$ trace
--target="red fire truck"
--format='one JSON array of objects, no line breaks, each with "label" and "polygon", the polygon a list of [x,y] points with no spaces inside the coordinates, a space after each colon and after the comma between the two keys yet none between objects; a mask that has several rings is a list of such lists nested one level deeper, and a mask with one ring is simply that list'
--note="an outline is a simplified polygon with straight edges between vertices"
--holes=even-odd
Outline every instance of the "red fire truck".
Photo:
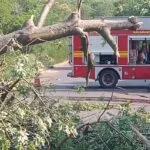
[{"label": "red fire truck", "polygon": [[[138,30],[135,31],[131,30],[120,30],[110,31],[113,36],[118,46],[120,57],[116,57],[113,50],[112,49],[102,37],[96,33],[95,32],[89,33],[89,49],[95,56],[95,65],[92,70],[90,77],[91,79],[98,80],[101,86],[106,88],[113,87],[117,84],[118,80],[139,79],[145,80],[150,79],[150,17],[139,17],[138,20],[142,22],[144,22],[143,23],[142,27]],[[72,68],[72,72],[67,75],[74,78],[81,77],[85,78],[87,69],[87,65],[84,62],[83,53],[80,49],[81,45],[81,41],[79,36],[76,35],[71,38],[70,46],[71,54]],[[111,17],[112,18],[105,18],[108,19],[124,19],[128,17],[119,17],[115,18]],[[145,45],[145,50],[141,50],[143,49],[142,45]]]}]

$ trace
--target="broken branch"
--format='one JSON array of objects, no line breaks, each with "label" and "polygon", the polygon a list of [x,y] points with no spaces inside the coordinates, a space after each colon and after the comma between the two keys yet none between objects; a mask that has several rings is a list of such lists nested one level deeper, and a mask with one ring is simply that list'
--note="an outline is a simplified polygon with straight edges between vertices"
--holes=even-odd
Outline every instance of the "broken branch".
[{"label": "broken branch", "polygon": [[42,13],[38,22],[37,27],[40,28],[44,25],[46,18],[50,10],[54,4],[56,0],[49,0],[47,4],[45,6]]},{"label": "broken branch", "polygon": [[150,150],[150,141],[143,135],[139,132],[137,128],[132,125],[131,126],[132,131],[136,134],[143,144],[146,145],[147,149]]}]

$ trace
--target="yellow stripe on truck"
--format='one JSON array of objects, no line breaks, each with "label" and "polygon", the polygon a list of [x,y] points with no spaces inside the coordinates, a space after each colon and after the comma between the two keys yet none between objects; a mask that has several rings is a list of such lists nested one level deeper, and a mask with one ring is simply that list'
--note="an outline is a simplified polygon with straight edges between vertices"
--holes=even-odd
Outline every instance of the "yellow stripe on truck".
[{"label": "yellow stripe on truck", "polygon": [[119,51],[120,57],[128,57],[128,52],[126,51]]},{"label": "yellow stripe on truck", "polygon": [[[81,51],[74,51],[74,57],[83,57],[83,52]],[[120,57],[128,57],[128,52],[126,51],[119,51]]]},{"label": "yellow stripe on truck", "polygon": [[83,52],[81,51],[74,51],[74,57],[82,57],[83,56]]}]

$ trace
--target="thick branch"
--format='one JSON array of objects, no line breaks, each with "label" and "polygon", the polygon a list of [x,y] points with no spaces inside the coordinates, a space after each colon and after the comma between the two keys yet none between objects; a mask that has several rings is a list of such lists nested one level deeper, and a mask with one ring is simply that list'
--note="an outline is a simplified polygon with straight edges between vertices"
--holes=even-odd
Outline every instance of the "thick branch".
[{"label": "thick branch", "polygon": [[[80,20],[78,13],[72,13],[68,18],[66,21],[56,24],[49,26],[47,26],[40,28],[35,27],[33,21],[33,16],[29,19],[27,24],[29,24],[21,30],[17,31],[14,32],[0,37],[0,54],[7,52],[8,51],[3,49],[3,47],[9,42],[10,38],[15,38],[20,44],[24,46],[27,45],[41,43],[47,41],[49,41],[65,37],[77,34],[80,34],[78,28],[82,29],[80,30],[86,32],[91,31],[95,31],[99,32],[115,51],[117,48],[110,35],[110,32],[105,32],[110,30],[107,29],[114,29],[112,30],[121,29],[138,29],[141,24],[141,22],[133,21],[134,19],[133,17],[126,20],[117,21],[107,20],[99,19],[101,20]],[[107,34],[110,36],[105,36]]]},{"label": "thick branch", "polygon": [[137,130],[139,129],[137,129],[133,126],[131,126],[131,128],[133,131],[138,137],[142,142],[142,143],[146,145],[147,149],[150,150],[150,141]]},{"label": "thick branch", "polygon": [[81,7],[83,0],[77,0],[77,13],[79,14],[79,18],[81,18]]},{"label": "thick branch", "polygon": [[5,87],[7,88],[3,90],[5,91],[1,96],[1,102],[3,102],[6,98],[10,90],[11,91],[13,89],[20,80],[21,79],[17,79],[10,87]]},{"label": "thick branch", "polygon": [[40,29],[35,30],[35,32],[27,36],[29,40],[30,41],[39,38],[50,41],[51,40],[55,40],[55,39],[64,37],[69,36],[74,34],[78,34],[76,27],[82,28],[84,32],[85,31],[97,31],[102,30],[106,27],[108,27],[111,29],[127,29],[136,28],[140,23],[133,24],[127,20],[121,21],[113,21],[105,20],[107,21],[99,20],[76,20],[74,21],[72,17],[72,21],[70,18],[70,21],[66,21],[61,23],[50,26],[48,26],[44,27],[39,30]]},{"label": "thick branch", "polygon": [[54,4],[56,0],[49,0],[47,4],[45,6],[42,13],[38,22],[37,27],[40,28],[44,25],[46,18],[50,10]]},{"label": "thick branch", "polygon": [[119,56],[118,48],[117,45],[113,39],[113,38],[110,32],[110,28],[106,27],[103,28],[103,29],[99,31],[99,32],[111,47],[115,52],[116,55]]},{"label": "thick branch", "polygon": [[131,19],[125,20],[105,20],[99,19],[101,20],[81,20],[80,23],[80,27],[85,29],[87,31],[92,31],[90,30],[95,31],[101,30],[105,27],[107,27],[111,29],[112,30],[130,29],[135,29],[135,30],[139,28],[141,26],[142,22],[131,22]]},{"label": "thick branch", "polygon": [[26,21],[23,26],[23,29],[30,31],[31,29],[35,28],[35,25],[33,19],[34,19],[34,15],[32,15],[29,20]]}]

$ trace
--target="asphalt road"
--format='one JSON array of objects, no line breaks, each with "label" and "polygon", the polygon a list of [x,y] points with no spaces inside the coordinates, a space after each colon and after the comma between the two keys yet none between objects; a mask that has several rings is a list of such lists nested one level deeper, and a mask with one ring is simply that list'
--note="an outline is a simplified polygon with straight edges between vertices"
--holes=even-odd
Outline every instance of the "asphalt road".
[{"label": "asphalt road", "polygon": [[[42,73],[40,77],[41,83],[44,87],[42,91],[42,94],[49,96],[55,97],[55,99],[58,98],[59,102],[63,102],[62,103],[70,101],[76,102],[77,101],[92,102],[90,103],[101,102],[108,103],[109,100],[112,95],[112,98],[110,102],[111,105],[115,105],[129,101],[129,100],[132,101],[131,107],[132,111],[136,111],[137,109],[142,107],[143,108],[148,112],[150,112],[150,89],[148,88],[150,84],[150,81],[119,81],[117,88],[113,89],[104,89],[100,88],[99,83],[92,80],[90,80],[89,87],[87,88],[83,88],[81,87],[85,85],[85,79],[81,78],[73,78],[67,77],[68,72],[72,71],[71,70],[71,66],[66,62],[54,66],[54,68],[49,68],[48,70],[42,71]],[[88,122],[96,121],[99,116],[101,113],[101,111],[97,110],[93,111],[84,111],[79,113],[79,115],[83,121],[83,122],[87,123]],[[109,119],[110,115],[109,114],[116,115],[117,115],[119,111],[115,109],[111,109],[113,110],[107,110],[104,114],[102,118]]]},{"label": "asphalt road", "polygon": [[[102,89],[99,85],[99,83],[94,81],[95,80],[90,80],[88,88],[82,88],[85,84],[85,79],[81,78],[73,78],[67,77],[68,72],[72,71],[71,70],[71,66],[66,62],[65,62],[52,67],[54,68],[49,68],[48,70],[42,71],[42,76],[41,74],[40,78],[42,85],[46,85],[48,87],[53,87],[51,88],[53,89],[46,93],[50,92],[54,95],[59,97],[68,98],[74,100],[80,100],[82,97],[82,100],[107,100],[111,97],[113,89]],[[133,100],[133,102],[135,102],[139,100],[139,103],[146,102],[146,103],[150,103],[150,89],[148,88],[150,84],[150,81],[140,81],[134,80],[136,81],[131,81],[127,80],[129,81],[119,81],[119,82],[116,89],[115,87],[113,94],[113,98],[115,101],[120,100]],[[50,88],[44,88],[47,90]]]}]

